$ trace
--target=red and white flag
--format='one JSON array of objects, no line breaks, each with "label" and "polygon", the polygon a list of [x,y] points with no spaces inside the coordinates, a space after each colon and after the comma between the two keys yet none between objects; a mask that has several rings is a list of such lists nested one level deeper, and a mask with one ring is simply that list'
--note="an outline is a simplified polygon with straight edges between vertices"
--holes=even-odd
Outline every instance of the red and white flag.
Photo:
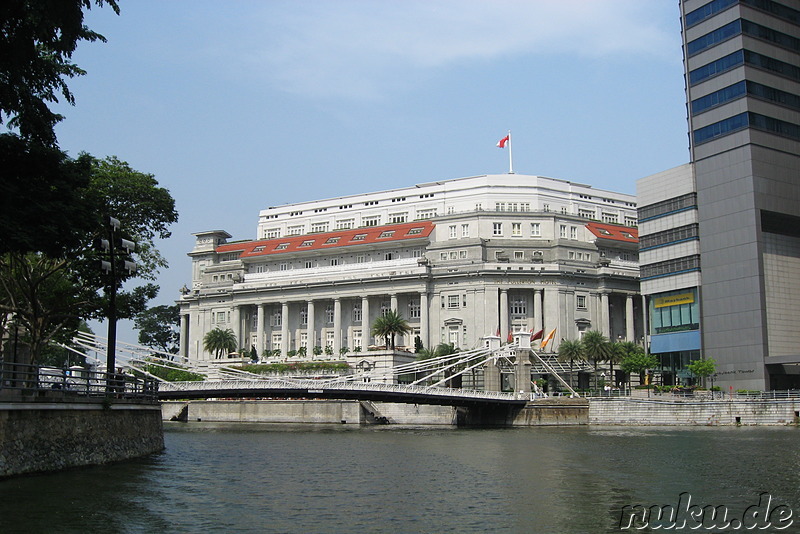
[{"label": "red and white flag", "polygon": [[498,142],[496,146],[500,148],[505,148],[505,146],[509,140],[510,139],[510,135],[507,135]]}]

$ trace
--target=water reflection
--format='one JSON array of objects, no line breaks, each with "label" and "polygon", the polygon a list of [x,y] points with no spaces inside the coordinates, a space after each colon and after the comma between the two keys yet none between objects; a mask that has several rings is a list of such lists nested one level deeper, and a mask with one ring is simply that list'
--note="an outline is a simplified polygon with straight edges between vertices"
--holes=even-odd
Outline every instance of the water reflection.
[{"label": "water reflection", "polygon": [[762,490],[800,514],[798,428],[541,428],[492,430],[443,428],[201,424],[167,425],[166,451],[141,461],[0,481],[0,532],[280,532],[615,532],[623,505],[676,503],[681,492],[691,492],[694,502],[728,507],[740,512],[757,501]]}]

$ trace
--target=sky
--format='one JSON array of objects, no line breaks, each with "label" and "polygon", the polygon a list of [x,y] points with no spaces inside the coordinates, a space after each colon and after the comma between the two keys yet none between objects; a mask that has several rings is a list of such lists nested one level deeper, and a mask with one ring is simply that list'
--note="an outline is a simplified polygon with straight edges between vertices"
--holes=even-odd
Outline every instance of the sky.
[{"label": "sky", "polygon": [[[508,153],[495,144],[511,130],[515,172],[577,181],[601,189],[635,194],[635,180],[689,161],[678,3],[671,0],[287,0],[191,1],[121,0],[119,17],[111,9],[92,6],[84,23],[107,38],[107,42],[82,43],[72,58],[88,74],[68,81],[76,106],[58,104],[55,109],[66,117],[56,128],[60,147],[74,157],[85,151],[97,157],[117,156],[137,170],[152,174],[175,198],[180,221],[171,227],[172,237],[157,244],[170,266],[159,274],[160,295],[151,305],[174,303],[183,285],[191,286],[189,253],[194,243],[193,232],[222,229],[237,239],[255,239],[259,212],[266,207],[411,186],[420,183],[508,171]],[[119,327],[120,341],[137,342],[130,323]]]}]

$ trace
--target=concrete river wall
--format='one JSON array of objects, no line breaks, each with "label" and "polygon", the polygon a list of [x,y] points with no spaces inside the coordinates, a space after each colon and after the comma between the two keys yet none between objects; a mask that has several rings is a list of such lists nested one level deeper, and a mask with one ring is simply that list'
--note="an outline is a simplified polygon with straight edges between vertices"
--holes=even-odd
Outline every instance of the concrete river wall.
[{"label": "concrete river wall", "polygon": [[59,470],[72,467],[101,464],[130,459],[161,451],[164,447],[164,441],[160,405],[152,404],[114,403],[110,405],[98,403],[77,403],[15,402],[11,403],[0,403],[0,477],[29,473]]}]

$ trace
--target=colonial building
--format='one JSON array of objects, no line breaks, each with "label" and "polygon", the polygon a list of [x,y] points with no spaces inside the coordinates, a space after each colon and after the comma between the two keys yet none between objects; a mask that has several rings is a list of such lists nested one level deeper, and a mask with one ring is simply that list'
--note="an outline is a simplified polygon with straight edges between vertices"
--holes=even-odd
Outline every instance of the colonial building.
[{"label": "colonial building", "polygon": [[587,330],[600,330],[612,340],[642,340],[643,311],[638,295],[638,244],[634,196],[595,189],[587,185],[538,176],[507,174],[480,176],[422,184],[407,188],[268,208],[260,213],[256,240],[230,242],[231,235],[221,230],[197,232],[192,257],[192,283],[181,299],[181,347],[185,356],[203,361],[214,357],[203,350],[203,336],[214,328],[232,329],[241,345],[286,358],[305,346],[306,358],[313,358],[313,347],[320,347],[335,355],[363,351],[385,343],[369,334],[374,319],[391,308],[411,323],[412,333],[397,340],[397,345],[414,349],[416,337],[427,348],[446,341],[466,350],[480,345],[482,336],[499,333],[504,337],[515,331],[556,330],[551,350],[563,339],[576,339]]}]

